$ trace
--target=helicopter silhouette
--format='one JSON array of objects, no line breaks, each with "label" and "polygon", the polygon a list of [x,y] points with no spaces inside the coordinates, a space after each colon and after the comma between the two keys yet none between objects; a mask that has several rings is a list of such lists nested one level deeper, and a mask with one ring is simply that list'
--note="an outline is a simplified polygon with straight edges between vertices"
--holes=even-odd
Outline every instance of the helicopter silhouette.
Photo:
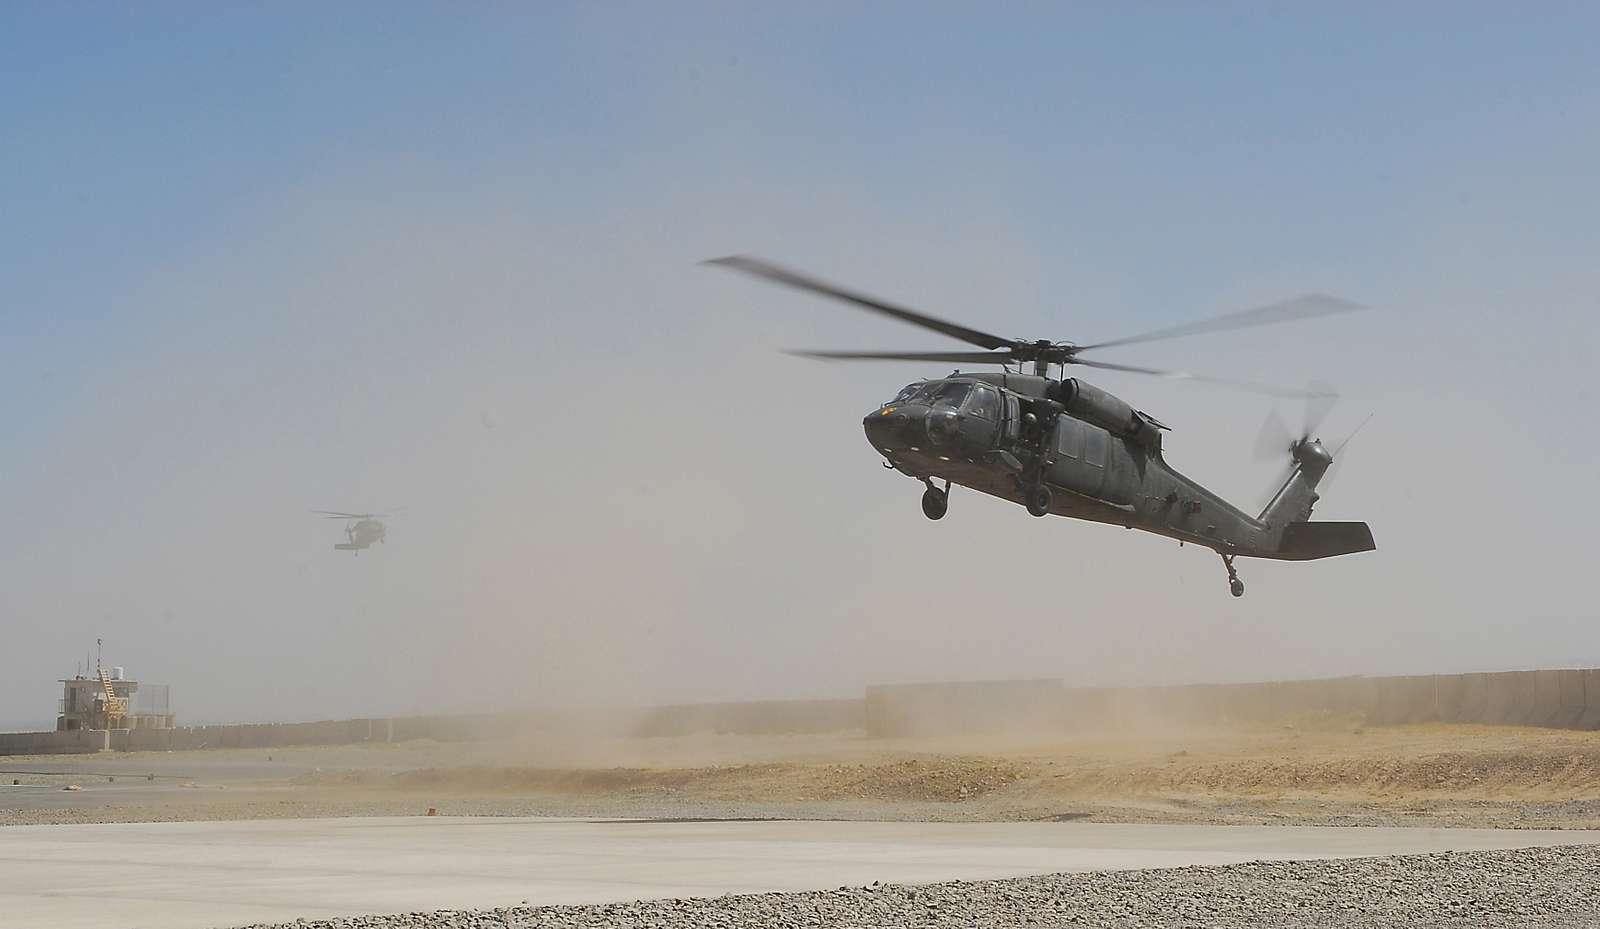
[{"label": "helicopter silhouette", "polygon": [[[946,516],[951,488],[957,485],[1023,505],[1032,516],[1055,515],[1136,529],[1212,549],[1222,558],[1234,598],[1246,592],[1233,561],[1239,557],[1301,561],[1374,550],[1376,545],[1366,522],[1310,521],[1320,484],[1349,439],[1331,453],[1315,435],[1316,421],[1310,413],[1299,436],[1267,444],[1288,452],[1288,472],[1265,508],[1254,517],[1179,472],[1164,460],[1161,437],[1170,427],[1118,397],[1065,372],[1070,365],[1205,382],[1278,396],[1300,396],[1314,403],[1332,398],[1329,391],[1278,388],[1246,381],[1121,364],[1082,357],[1085,352],[1164,339],[1272,324],[1365,309],[1346,300],[1315,294],[1213,318],[1092,344],[1008,339],[899,306],[754,257],[732,256],[704,262],[846,303],[972,344],[986,351],[798,351],[790,354],[825,360],[914,361],[1001,366],[1001,373],[964,373],[913,382],[862,419],[867,440],[883,458],[883,465],[924,483],[922,511],[930,521]],[[1050,377],[1051,367],[1061,367],[1061,378]]]},{"label": "helicopter silhouette", "polygon": [[384,542],[387,534],[387,526],[380,520],[392,518],[392,514],[382,513],[353,513],[313,510],[312,512],[327,519],[342,519],[346,521],[345,530],[347,543],[337,543],[332,547],[336,550],[357,552],[369,548],[374,544]]}]

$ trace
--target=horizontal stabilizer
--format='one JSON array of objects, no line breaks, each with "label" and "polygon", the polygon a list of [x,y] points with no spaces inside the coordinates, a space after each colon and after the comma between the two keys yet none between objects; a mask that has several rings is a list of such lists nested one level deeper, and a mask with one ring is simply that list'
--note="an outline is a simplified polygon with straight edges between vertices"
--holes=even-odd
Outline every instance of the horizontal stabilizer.
[{"label": "horizontal stabilizer", "polygon": [[1273,557],[1285,560],[1313,560],[1348,554],[1375,550],[1376,546],[1369,526],[1363,522],[1313,522],[1294,522],[1285,527],[1278,551]]},{"label": "horizontal stabilizer", "polygon": [[354,544],[344,543],[338,543],[333,546],[334,550],[347,551],[358,551],[361,547]]}]

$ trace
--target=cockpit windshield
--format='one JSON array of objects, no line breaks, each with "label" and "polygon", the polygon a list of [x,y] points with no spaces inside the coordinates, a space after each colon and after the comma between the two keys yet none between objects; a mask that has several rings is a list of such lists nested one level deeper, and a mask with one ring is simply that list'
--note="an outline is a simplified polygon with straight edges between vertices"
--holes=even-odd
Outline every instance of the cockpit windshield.
[{"label": "cockpit windshield", "polygon": [[925,394],[931,385],[926,381],[918,381],[907,385],[901,389],[892,402],[898,404],[909,402]]},{"label": "cockpit windshield", "polygon": [[959,408],[961,404],[972,388],[971,383],[963,381],[948,381],[937,384],[932,393],[931,405],[937,408],[943,407],[954,409]]}]

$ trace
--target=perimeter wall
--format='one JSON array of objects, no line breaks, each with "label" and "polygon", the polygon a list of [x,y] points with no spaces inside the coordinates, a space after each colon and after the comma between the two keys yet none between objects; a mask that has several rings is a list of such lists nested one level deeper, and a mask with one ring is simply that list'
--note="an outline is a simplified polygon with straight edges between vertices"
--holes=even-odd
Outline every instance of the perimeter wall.
[{"label": "perimeter wall", "polygon": [[1126,688],[1072,688],[1057,680],[973,681],[872,686],[862,699],[771,701],[472,715],[351,719],[295,723],[220,725],[136,730],[0,733],[0,756],[118,751],[157,751],[343,744],[431,739],[437,741],[503,741],[571,735],[643,738],[697,734],[774,735],[863,730],[874,738],[965,732],[995,732],[1164,723],[1189,724],[1278,721],[1320,715],[1350,717],[1370,726],[1441,722],[1600,730],[1600,668],[1529,671]]},{"label": "perimeter wall", "polygon": [[1562,669],[1445,675],[1329,678],[1317,680],[1131,688],[1067,688],[1059,682],[963,682],[868,688],[866,700],[867,734],[878,737],[919,735],[935,731],[987,730],[1045,726],[1111,725],[1159,722],[1188,723],[1266,722],[1317,715],[1354,717],[1371,726],[1440,722],[1600,730],[1600,669]]}]

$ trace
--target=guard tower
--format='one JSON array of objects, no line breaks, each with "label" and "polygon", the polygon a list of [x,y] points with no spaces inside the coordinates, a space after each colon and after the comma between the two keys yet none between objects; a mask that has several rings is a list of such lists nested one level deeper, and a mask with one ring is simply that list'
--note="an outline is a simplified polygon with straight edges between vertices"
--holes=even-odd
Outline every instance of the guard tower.
[{"label": "guard tower", "polygon": [[97,657],[95,670],[92,675],[80,673],[71,678],[61,680],[64,686],[56,730],[173,728],[175,718],[170,709],[168,688],[164,685],[151,685],[145,694],[139,696],[140,683],[127,678],[122,667],[104,668]]}]

